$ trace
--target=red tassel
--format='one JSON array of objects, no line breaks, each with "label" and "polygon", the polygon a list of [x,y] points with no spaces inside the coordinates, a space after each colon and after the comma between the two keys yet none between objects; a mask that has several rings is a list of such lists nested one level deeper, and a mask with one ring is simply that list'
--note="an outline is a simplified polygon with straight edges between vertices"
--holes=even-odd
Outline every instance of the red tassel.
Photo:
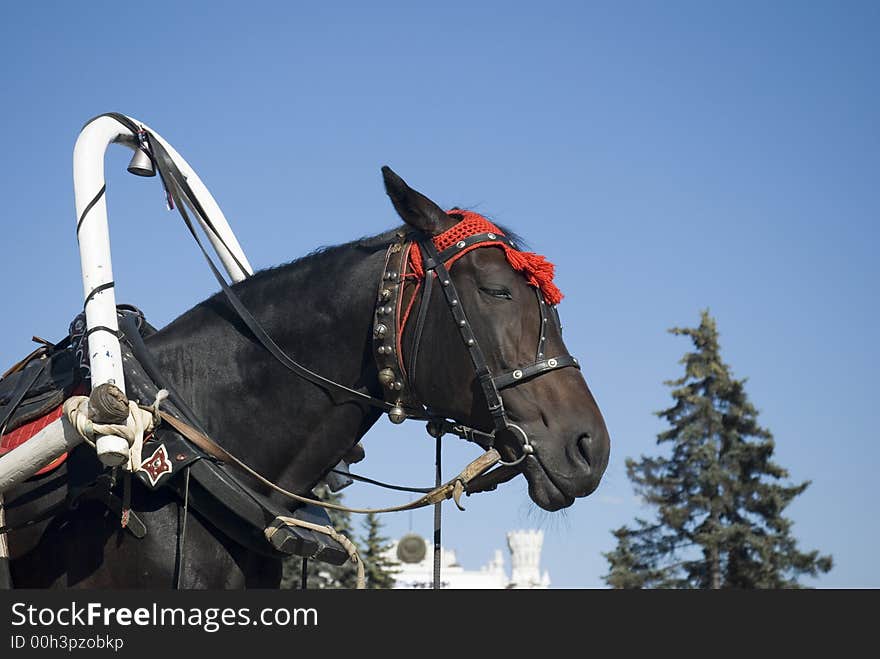
[{"label": "red tassel", "polygon": [[[555,269],[553,264],[543,256],[535,253],[518,251],[501,242],[493,243],[490,240],[489,244],[494,244],[503,248],[507,259],[513,269],[524,274],[529,284],[541,290],[546,302],[552,305],[558,304],[563,299],[563,294],[553,282]],[[469,211],[454,210],[448,213],[464,216],[462,220],[446,231],[432,238],[437,250],[441,251],[463,239],[476,234],[492,232],[503,235],[499,228],[480,215]],[[409,259],[412,272],[420,279],[424,277],[424,271],[421,253],[419,249],[411,249]],[[446,263],[447,269],[456,260],[472,249],[487,244],[480,243],[458,253]]]}]

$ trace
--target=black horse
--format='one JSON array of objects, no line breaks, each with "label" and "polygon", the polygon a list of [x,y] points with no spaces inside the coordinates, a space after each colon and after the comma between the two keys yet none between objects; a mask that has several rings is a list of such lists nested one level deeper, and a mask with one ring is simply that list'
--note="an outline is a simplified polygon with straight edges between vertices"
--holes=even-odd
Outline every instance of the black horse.
[{"label": "black horse", "polygon": [[[338,400],[324,388],[291,374],[262,347],[220,293],[193,308],[146,340],[162,371],[215,439],[259,472],[288,490],[307,493],[352,449],[382,413],[358,400]],[[197,514],[190,514],[183,566],[175,566],[180,511],[178,498],[167,490],[152,491],[135,486],[131,504],[149,531],[140,541],[120,530],[118,520],[89,505],[9,534],[11,574],[15,587],[135,588],[172,586],[179,567],[185,588],[278,587],[282,564],[242,548]],[[235,292],[277,343],[306,367],[353,389],[381,398],[383,390],[373,352],[376,295],[386,253],[397,232],[391,232],[322,250],[286,265],[262,271],[234,286]],[[579,369],[559,368],[504,390],[503,400],[509,419],[527,434],[534,451],[517,465],[529,483],[529,495],[540,507],[553,512],[594,491],[608,463],[609,439],[603,418]],[[478,344],[483,347],[488,367],[496,374],[533,361],[543,323],[533,287],[509,265],[501,249],[470,250],[449,271]],[[429,297],[418,349],[418,367],[411,384],[423,404],[449,418],[489,432],[494,425],[457,324],[442,294]],[[448,230],[458,220],[384,168],[386,190],[407,227],[432,236]],[[7,493],[7,500],[20,500],[13,513],[20,521],[37,512],[66,474],[64,467]],[[546,354],[567,354],[558,325],[549,322],[545,332]],[[496,445],[504,460],[519,458],[523,445],[512,435]],[[413,345],[414,322],[408,323],[401,340],[404,354]]]}]

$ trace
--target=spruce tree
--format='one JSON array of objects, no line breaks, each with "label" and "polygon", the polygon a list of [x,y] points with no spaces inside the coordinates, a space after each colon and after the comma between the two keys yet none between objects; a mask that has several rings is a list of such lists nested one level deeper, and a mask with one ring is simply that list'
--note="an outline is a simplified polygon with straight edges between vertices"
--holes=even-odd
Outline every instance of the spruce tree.
[{"label": "spruce tree", "polygon": [[809,486],[809,481],[794,485],[781,484],[789,473],[771,460],[775,448],[772,434],[757,423],[758,410],[749,401],[744,388],[746,380],[734,379],[728,366],[721,360],[716,323],[707,310],[703,312],[699,328],[671,328],[670,333],[690,338],[695,349],[683,356],[684,376],[664,383],[672,388],[673,406],[656,413],[670,425],[657,438],[658,445],[669,447],[669,456],[628,459],[625,466],[636,491],[657,514],[654,520],[635,519],[634,528],[623,527],[613,532],[619,543],[614,551],[604,554],[611,567],[604,581],[615,588],[799,588],[798,577],[831,570],[832,557],[798,550],[796,541],[791,535],[791,521],[782,516],[786,507]]},{"label": "spruce tree", "polygon": [[365,534],[362,538],[360,549],[360,554],[364,564],[367,589],[392,589],[396,580],[394,575],[398,573],[397,562],[387,557],[388,551],[392,546],[388,538],[381,535],[381,522],[378,516],[372,512],[365,516],[363,525]]},{"label": "spruce tree", "polygon": [[[310,560],[307,565],[307,585],[309,589],[351,589],[356,588],[357,570],[350,560],[339,566],[332,565],[318,561]],[[296,589],[300,588],[302,576],[302,557],[292,556],[283,562],[281,589]],[[354,541],[354,534],[351,524],[351,517],[349,512],[327,509],[333,529]],[[315,488],[313,492],[316,498],[329,503],[338,504],[342,503],[342,494],[331,492],[324,483]]]}]

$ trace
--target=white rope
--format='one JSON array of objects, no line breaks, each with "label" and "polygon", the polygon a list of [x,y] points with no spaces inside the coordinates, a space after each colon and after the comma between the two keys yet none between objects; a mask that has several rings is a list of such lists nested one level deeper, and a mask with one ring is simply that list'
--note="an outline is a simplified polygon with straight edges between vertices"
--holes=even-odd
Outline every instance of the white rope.
[{"label": "white rope", "polygon": [[88,416],[88,408],[89,396],[75,396],[66,400],[63,405],[63,412],[81,437],[94,448],[96,436],[112,435],[124,438],[129,446],[129,458],[123,468],[133,473],[140,468],[142,461],[142,451],[144,435],[157,427],[160,420],[158,412],[160,402],[168,397],[168,392],[163,389],[158,392],[154,404],[145,408],[133,401],[129,401],[129,414],[125,424],[106,424],[94,423]]}]

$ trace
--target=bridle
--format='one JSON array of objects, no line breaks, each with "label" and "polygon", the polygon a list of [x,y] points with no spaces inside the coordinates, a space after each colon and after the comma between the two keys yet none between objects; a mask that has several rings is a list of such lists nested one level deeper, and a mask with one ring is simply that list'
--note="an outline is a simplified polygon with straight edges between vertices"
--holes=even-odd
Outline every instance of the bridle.
[{"label": "bridle", "polygon": [[[394,406],[388,413],[391,422],[401,423],[408,418],[429,418],[428,432],[434,436],[447,430],[475,442],[485,449],[492,448],[498,433],[509,432],[521,441],[521,454],[511,462],[499,462],[505,466],[515,466],[534,453],[528,434],[508,418],[500,391],[558,369],[569,367],[581,368],[577,359],[568,354],[546,358],[544,350],[548,322],[560,326],[556,307],[546,303],[540,289],[535,288],[540,314],[539,337],[534,361],[498,374],[492,373],[466,315],[447,266],[465,250],[500,244],[516,250],[511,240],[500,232],[475,233],[438,252],[433,238],[419,232],[408,234],[400,230],[388,249],[380,282],[373,334],[374,351],[385,400]],[[429,407],[420,401],[414,389],[416,369],[421,348],[421,339],[433,290],[438,282],[474,368],[476,377],[486,401],[494,427],[492,433],[486,433],[457,422],[452,423],[432,413]],[[408,365],[404,365],[402,337],[417,291],[413,291],[408,306],[404,309],[405,287],[414,275],[407,273],[410,252],[413,248],[421,251],[424,276],[416,285],[422,288]]]}]

